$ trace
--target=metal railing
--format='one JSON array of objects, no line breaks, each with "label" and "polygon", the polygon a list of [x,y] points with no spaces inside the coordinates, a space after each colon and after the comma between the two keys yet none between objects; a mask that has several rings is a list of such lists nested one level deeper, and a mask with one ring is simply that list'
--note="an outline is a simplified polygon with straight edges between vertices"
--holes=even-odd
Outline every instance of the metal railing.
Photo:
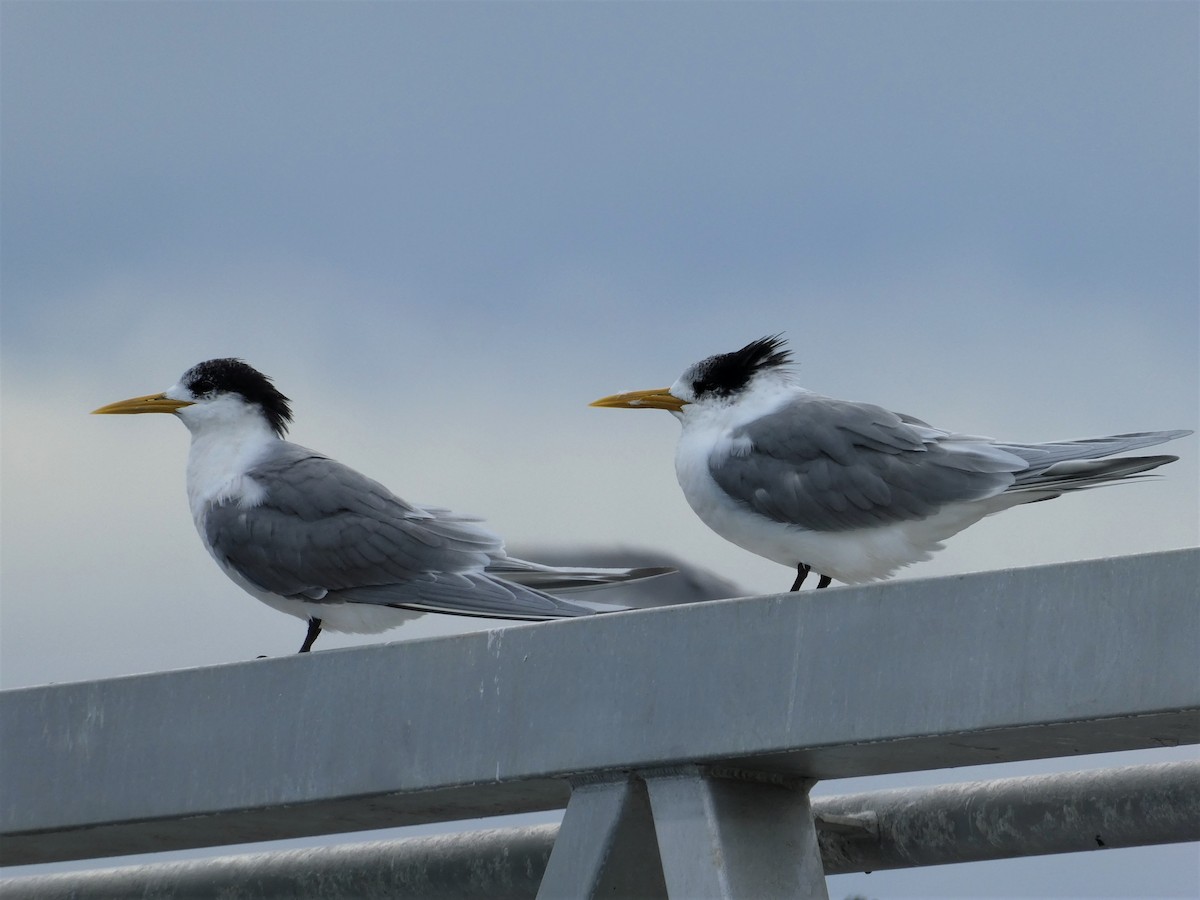
[{"label": "metal railing", "polygon": [[[0,862],[10,865],[336,833],[568,806],[541,884],[541,896],[591,896],[607,890],[651,896],[823,896],[830,841],[870,846],[896,860],[938,857],[943,862],[977,858],[970,841],[900,840],[880,812],[883,794],[864,807],[829,811],[836,797],[809,803],[807,788],[814,780],[1200,742],[1200,550],[1183,551],[884,585],[704,603],[193,670],[0,692],[5,759],[0,771]],[[1092,826],[1068,815],[1057,837],[1026,836],[1015,850],[1030,855],[1093,839]],[[970,798],[949,787],[920,792],[937,809],[965,814]],[[1011,809],[1071,808],[1048,781]],[[1173,788],[1163,806],[1187,817],[1194,796]],[[1103,821],[1135,827],[1138,813],[1116,802]],[[1173,767],[1165,777],[1194,785],[1195,770]],[[896,800],[918,816],[919,796]],[[1194,831],[1176,830],[1167,840],[1194,840]]]}]

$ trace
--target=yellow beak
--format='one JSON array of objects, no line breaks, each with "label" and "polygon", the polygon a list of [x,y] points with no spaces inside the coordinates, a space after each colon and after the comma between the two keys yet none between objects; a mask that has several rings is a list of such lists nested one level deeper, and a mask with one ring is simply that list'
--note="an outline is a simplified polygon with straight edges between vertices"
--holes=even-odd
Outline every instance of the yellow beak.
[{"label": "yellow beak", "polygon": [[687,402],[676,397],[670,393],[668,388],[634,391],[611,395],[592,402],[589,406],[606,408],[655,409],[661,409],[678,412]]},{"label": "yellow beak", "polygon": [[193,405],[191,401],[175,400],[161,393],[132,398],[103,406],[93,411],[93,414],[129,414],[152,413],[174,413],[184,407]]}]

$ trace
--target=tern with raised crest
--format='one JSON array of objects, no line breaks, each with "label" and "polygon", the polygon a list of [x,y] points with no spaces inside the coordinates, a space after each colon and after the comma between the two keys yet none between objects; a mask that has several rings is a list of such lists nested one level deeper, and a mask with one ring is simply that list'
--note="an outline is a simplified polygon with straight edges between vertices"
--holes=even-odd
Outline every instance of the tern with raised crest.
[{"label": "tern with raised crest", "polygon": [[623,392],[591,403],[598,407],[668,410],[683,425],[675,456],[676,474],[686,500],[702,521],[727,541],[797,571],[791,590],[798,590],[810,571],[819,576],[818,589],[835,580],[851,584],[880,580],[942,548],[944,540],[995,512],[1076,491],[1128,481],[1179,458],[1169,455],[1108,457],[1190,435],[1188,430],[1144,432],[1048,443],[1015,443],[945,431],[916,418],[868,403],[839,400],[814,393],[796,384],[785,343],[779,335],[758,339],[735,351],[711,356],[688,367],[669,388]]}]

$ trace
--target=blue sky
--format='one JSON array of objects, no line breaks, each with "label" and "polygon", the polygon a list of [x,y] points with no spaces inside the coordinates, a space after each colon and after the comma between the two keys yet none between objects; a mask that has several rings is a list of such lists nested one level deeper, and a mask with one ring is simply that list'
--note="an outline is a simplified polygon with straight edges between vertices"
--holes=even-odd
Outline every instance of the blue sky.
[{"label": "blue sky", "polygon": [[[1028,441],[1200,425],[1199,8],[1194,3],[222,4],[7,2],[0,7],[0,266],[3,418],[3,683],[6,687],[235,660],[294,650],[298,625],[245,597],[210,564],[195,537],[182,492],[186,431],[167,419],[88,419],[87,411],[107,401],[163,389],[199,359],[238,354],[274,377],[298,410],[294,439],[348,461],[410,499],[482,514],[516,546],[582,543],[656,547],[705,564],[754,593],[785,589],[789,573],[722,542],[691,516],[672,478],[676,425],[667,415],[587,409],[589,400],[620,389],[668,385],[689,362],[781,330],[790,338],[808,388],[891,407],[958,430]],[[1041,504],[980,523],[907,578],[1196,545],[1200,528],[1196,437],[1169,448],[1183,458],[1158,481]],[[1162,863],[1136,867],[1162,885],[1118,879],[1120,854],[1006,864],[1009,882],[969,874],[944,889],[953,896],[1167,894],[1200,890],[1191,861],[1169,847]],[[881,873],[844,893],[931,895],[930,873]],[[478,626],[428,618],[390,638]],[[326,635],[329,648],[362,641]]]}]

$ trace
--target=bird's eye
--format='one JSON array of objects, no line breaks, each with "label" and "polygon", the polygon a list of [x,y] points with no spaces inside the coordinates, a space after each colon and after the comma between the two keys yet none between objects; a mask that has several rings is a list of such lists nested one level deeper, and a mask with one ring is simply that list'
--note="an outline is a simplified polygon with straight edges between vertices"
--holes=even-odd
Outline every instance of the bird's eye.
[{"label": "bird's eye", "polygon": [[195,382],[191,385],[191,389],[194,395],[199,396],[207,395],[214,390],[214,386],[211,380],[204,378]]}]

